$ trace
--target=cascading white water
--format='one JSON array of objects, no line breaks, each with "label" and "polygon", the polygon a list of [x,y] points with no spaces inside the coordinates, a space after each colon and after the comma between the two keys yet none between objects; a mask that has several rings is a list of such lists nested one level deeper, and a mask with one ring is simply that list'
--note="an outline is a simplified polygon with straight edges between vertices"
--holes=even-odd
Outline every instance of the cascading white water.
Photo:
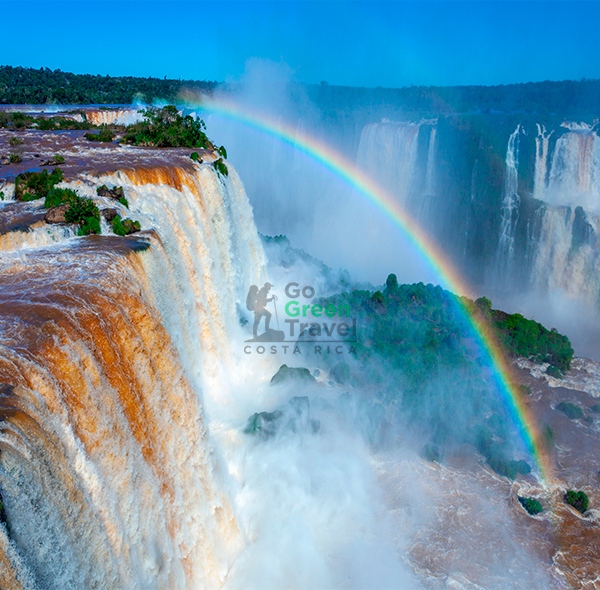
[{"label": "cascading white water", "polygon": [[518,194],[519,137],[521,126],[519,125],[509,138],[505,162],[506,164],[499,239],[496,263],[496,275],[500,281],[506,281],[512,269],[514,257],[515,234],[519,213],[520,198]]},{"label": "cascading white water", "polygon": [[15,234],[30,240],[6,240],[0,258],[1,303],[0,372],[0,424],[0,487],[11,528],[9,539],[0,525],[0,588],[188,588],[221,586],[240,541],[238,528],[223,489],[205,425],[200,383],[209,383],[216,359],[226,362],[237,319],[237,305],[244,299],[248,282],[258,282],[264,272],[264,256],[243,188],[231,166],[228,179],[220,178],[210,164],[190,170],[167,168],[123,172],[99,178],[87,177],[70,185],[83,194],[93,194],[95,185],[117,180],[126,187],[132,215],[149,231],[136,238],[73,238],[71,230],[55,230],[50,241],[41,228]]},{"label": "cascading white water", "polygon": [[[362,131],[357,156],[357,164],[376,180],[379,185],[385,188],[403,205],[407,204],[416,167],[418,137],[421,124],[383,122],[366,125]],[[436,135],[432,135],[432,142]]]}]

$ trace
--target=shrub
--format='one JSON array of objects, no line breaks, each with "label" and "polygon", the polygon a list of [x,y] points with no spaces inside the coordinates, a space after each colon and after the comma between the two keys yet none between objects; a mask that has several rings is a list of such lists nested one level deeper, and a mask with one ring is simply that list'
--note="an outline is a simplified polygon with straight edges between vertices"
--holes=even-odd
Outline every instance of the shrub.
[{"label": "shrub", "polygon": [[69,189],[53,188],[47,195],[45,199],[44,205],[46,208],[50,208],[55,207],[61,204],[74,199],[78,197],[74,190]]},{"label": "shrub", "polygon": [[88,141],[105,142],[110,142],[114,141],[115,133],[109,129],[105,124],[98,133],[86,133],[85,136]]},{"label": "shrub", "polygon": [[52,161],[55,164],[63,164],[65,161],[64,157],[60,155],[56,154],[58,155],[53,156]]},{"label": "shrub", "polygon": [[32,123],[36,120],[32,117],[27,115],[21,112],[14,112],[10,114],[10,120],[14,128],[19,129],[24,129],[28,127]]},{"label": "shrub", "polygon": [[216,150],[223,158],[227,159],[227,152],[225,147],[223,146],[220,147],[216,149],[218,150]]},{"label": "shrub", "polygon": [[117,215],[113,220],[112,225],[112,229],[115,234],[120,236],[124,236],[128,234],[127,233],[121,222],[121,218]]},{"label": "shrub", "polygon": [[546,370],[546,373],[552,377],[558,379],[563,379],[563,375],[561,371],[556,367],[552,365],[549,365]]},{"label": "shrub", "polygon": [[10,139],[9,144],[11,147],[15,147],[22,144],[23,142],[23,140],[21,138],[14,136]]},{"label": "shrub", "polygon": [[584,514],[587,510],[589,504],[589,500],[587,495],[582,491],[575,492],[569,489],[564,496],[564,499],[566,503],[572,506],[581,513]]},{"label": "shrub", "polygon": [[72,223],[77,223],[81,226],[77,235],[100,234],[100,213],[97,207],[90,198],[82,198],[75,194],[75,196],[69,199],[71,204],[65,215],[65,221]]},{"label": "shrub", "polygon": [[526,497],[522,497],[518,496],[518,500],[527,512],[531,515],[535,515],[541,513],[543,510],[541,504],[538,500],[532,498]]},{"label": "shrub", "polygon": [[204,121],[188,116],[182,117],[174,105],[169,105],[162,108],[149,108],[143,111],[144,120],[128,127],[127,132],[122,140],[126,143],[159,147],[213,148],[204,131],[206,127]]},{"label": "shrub", "polygon": [[5,196],[3,191],[0,191],[0,200],[4,201],[2,200],[4,200],[4,196]]},{"label": "shrub", "polygon": [[15,200],[28,201],[46,197],[50,190],[63,179],[63,174],[60,168],[56,168],[50,173],[46,170],[39,172],[26,172],[17,176],[15,180]]},{"label": "shrub", "polygon": [[9,162],[12,164],[17,163],[21,163],[22,161],[22,157],[18,154],[11,154],[9,157]]},{"label": "shrub", "polygon": [[219,158],[219,159],[215,161],[213,165],[217,172],[224,176],[228,176],[228,169],[224,162],[223,162],[222,158]]},{"label": "shrub", "polygon": [[560,402],[555,408],[563,413],[570,419],[581,419],[584,417],[584,413],[581,408],[576,405],[572,403],[564,402]]},{"label": "shrub", "polygon": [[193,152],[190,154],[190,158],[194,161],[198,161],[200,158],[200,156],[198,152]]}]

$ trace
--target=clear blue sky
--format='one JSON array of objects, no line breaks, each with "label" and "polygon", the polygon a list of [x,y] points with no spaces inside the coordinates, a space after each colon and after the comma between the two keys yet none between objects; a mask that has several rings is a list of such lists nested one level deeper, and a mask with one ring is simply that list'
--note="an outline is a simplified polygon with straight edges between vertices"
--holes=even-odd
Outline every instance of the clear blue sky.
[{"label": "clear blue sky", "polygon": [[42,66],[80,73],[168,77],[188,79],[231,80],[242,75],[247,58],[256,57],[286,62],[295,72],[296,80],[312,83],[327,82],[340,85],[397,87],[412,85],[495,84],[547,80],[600,78],[600,52],[597,40],[600,29],[600,2],[536,2],[474,0],[470,2],[430,1],[411,2],[285,1],[263,2],[214,0],[189,2],[151,0],[127,2],[85,0],[36,2],[0,0],[3,30],[0,39],[0,65]]}]

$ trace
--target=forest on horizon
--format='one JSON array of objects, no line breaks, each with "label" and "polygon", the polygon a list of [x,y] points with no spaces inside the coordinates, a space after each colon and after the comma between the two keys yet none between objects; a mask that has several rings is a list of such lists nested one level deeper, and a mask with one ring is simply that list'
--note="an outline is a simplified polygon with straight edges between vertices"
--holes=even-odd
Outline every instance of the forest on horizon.
[{"label": "forest on horizon", "polygon": [[[323,82],[318,85],[303,85],[308,95],[321,110],[332,115],[340,109],[352,108],[370,111],[396,110],[400,104],[403,111],[422,117],[467,113],[522,113],[583,119],[592,122],[600,114],[600,80],[584,80],[546,81],[494,86],[416,86],[400,88],[368,88],[337,86]],[[130,104],[134,102],[152,103],[156,101],[185,102],[185,91],[199,91],[210,95],[217,87],[235,88],[215,81],[182,80],[148,77],[117,77],[86,74],[75,74],[57,70],[4,66],[0,66],[0,104]]]}]

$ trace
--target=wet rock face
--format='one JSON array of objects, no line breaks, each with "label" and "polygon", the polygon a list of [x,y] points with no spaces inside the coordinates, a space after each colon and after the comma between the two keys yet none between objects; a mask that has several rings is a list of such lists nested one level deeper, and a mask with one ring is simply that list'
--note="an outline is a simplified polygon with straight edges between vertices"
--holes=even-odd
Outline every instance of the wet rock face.
[{"label": "wet rock face", "polygon": [[66,219],[65,216],[67,211],[70,207],[70,203],[63,203],[55,207],[50,208],[46,213],[44,219],[48,223],[66,223]]},{"label": "wet rock face", "polygon": [[112,208],[108,208],[101,211],[101,213],[105,220],[109,222],[113,221],[118,214],[118,213],[117,209]]},{"label": "wet rock face", "polygon": [[122,187],[118,186],[110,189],[104,185],[97,189],[97,193],[99,196],[112,198],[118,201],[122,198],[124,198],[124,192]]}]

